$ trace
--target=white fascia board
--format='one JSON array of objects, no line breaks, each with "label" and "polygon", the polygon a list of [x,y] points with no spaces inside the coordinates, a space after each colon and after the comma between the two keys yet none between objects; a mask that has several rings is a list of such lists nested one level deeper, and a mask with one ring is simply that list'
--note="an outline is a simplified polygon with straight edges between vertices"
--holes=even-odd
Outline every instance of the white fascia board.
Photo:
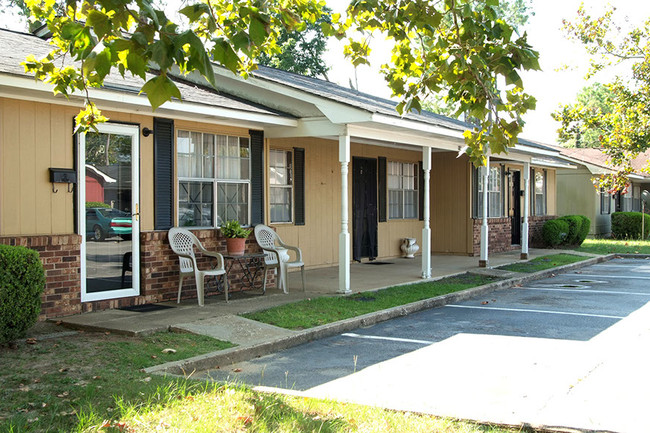
[{"label": "white fascia board", "polygon": [[333,123],[350,123],[368,121],[372,117],[371,113],[366,110],[360,109],[344,103],[330,100],[324,97],[269,80],[252,76],[244,78],[229,71],[221,68],[213,68],[216,74],[233,79],[279,94],[313,104]]},{"label": "white fascia board", "polygon": [[359,125],[349,124],[348,128],[350,136],[355,137],[398,144],[404,144],[458,152],[464,144],[463,140],[451,137],[443,137],[429,133],[425,133],[422,131],[401,131],[396,129],[392,130],[373,128],[372,124],[368,125]]},{"label": "white fascia board", "polygon": [[[185,118],[196,121],[205,120],[212,117],[229,121],[230,120],[242,122],[248,125],[256,125],[260,124],[297,127],[297,119],[259,113],[255,113],[180,101],[168,101],[158,108],[157,113],[174,113],[177,118]],[[52,86],[29,77],[18,77],[6,75],[0,75],[0,89],[3,93],[24,99],[24,90],[44,93],[44,97],[34,96],[30,99],[42,102],[50,102],[54,99],[59,103],[67,105],[79,106],[83,99],[82,93],[76,91],[69,100],[63,97],[55,97],[52,93]],[[153,114],[147,97],[143,95],[106,89],[89,89],[89,96],[91,100],[104,102],[104,109],[108,108],[119,111]]]},{"label": "white fascia board", "polygon": [[492,160],[504,160],[507,162],[523,163],[527,162],[531,162],[532,158],[530,155],[520,153],[516,152],[507,152],[509,153],[490,154]]},{"label": "white fascia board", "polygon": [[438,135],[438,136],[464,140],[463,131],[451,129],[418,121],[391,116],[383,114],[375,113],[372,116],[372,121],[378,123],[425,133]]},{"label": "white fascia board", "polygon": [[337,137],[346,133],[346,129],[345,125],[333,123],[325,117],[318,118],[308,118],[298,119],[297,127],[293,128],[283,127],[278,126],[265,128],[265,138],[281,138],[304,137]]},{"label": "white fascia board", "polygon": [[559,151],[549,150],[544,150],[517,143],[513,148],[514,150],[535,155],[539,155],[557,157],[561,157]]},{"label": "white fascia board", "polygon": [[613,172],[613,170],[602,167],[582,161],[568,156],[562,155],[561,158],[571,162],[572,163],[583,166],[592,174],[597,174],[599,175],[604,174],[608,174]]},{"label": "white fascia board", "polygon": [[577,169],[577,165],[568,163],[554,162],[553,161],[541,160],[533,157],[531,160],[531,164],[537,166],[547,167],[552,168],[573,169]]}]

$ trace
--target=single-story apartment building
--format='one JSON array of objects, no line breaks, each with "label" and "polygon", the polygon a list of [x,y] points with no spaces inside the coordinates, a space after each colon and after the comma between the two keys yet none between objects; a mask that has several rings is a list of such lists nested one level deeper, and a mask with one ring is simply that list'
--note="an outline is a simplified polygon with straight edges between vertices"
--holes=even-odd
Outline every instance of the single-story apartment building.
[{"label": "single-story apartment building", "polygon": [[573,169],[558,169],[557,174],[558,190],[562,191],[558,199],[558,215],[581,214],[591,219],[590,237],[609,237],[611,233],[611,216],[612,212],[629,211],[640,212],[642,208],[641,203],[641,191],[650,189],[650,176],[642,171],[647,164],[650,152],[641,153],[632,163],[634,173],[629,176],[629,185],[625,191],[620,191],[613,194],[597,186],[597,179],[612,172],[612,168],[608,163],[608,157],[599,148],[566,148],[561,150],[561,156],[577,167]]},{"label": "single-story apartment building", "polygon": [[[47,41],[32,35],[0,29],[0,232],[0,243],[26,246],[40,251],[47,280],[43,301],[42,318],[172,299],[177,295],[178,263],[167,242],[167,230],[175,225],[190,228],[208,248],[224,251],[224,241],[216,230],[225,220],[238,219],[245,227],[263,223],[275,228],[285,242],[301,247],[307,268],[339,266],[339,293],[350,293],[350,262],[398,257],[403,238],[416,238],[423,256],[421,277],[430,278],[432,253],[478,256],[477,265],[489,266],[489,253],[521,249],[524,258],[544,221],[557,215],[557,170],[571,167],[554,148],[523,139],[507,154],[490,156],[488,169],[475,169],[464,152],[463,132],[472,125],[429,112],[398,115],[393,102],[313,78],[262,67],[245,80],[215,65],[218,85],[214,88],[197,75],[174,78],[184,100],[167,102],[152,114],[146,97],[138,93],[142,83],[139,78],[110,75],[102,88],[90,89],[90,97],[110,120],[95,133],[74,134],[74,120],[84,98],[54,96],[49,86],[26,75],[20,63],[28,53],[43,57],[49,50]],[[248,242],[249,251],[259,251],[252,235]],[[194,297],[195,290],[183,290],[183,297]]]}]

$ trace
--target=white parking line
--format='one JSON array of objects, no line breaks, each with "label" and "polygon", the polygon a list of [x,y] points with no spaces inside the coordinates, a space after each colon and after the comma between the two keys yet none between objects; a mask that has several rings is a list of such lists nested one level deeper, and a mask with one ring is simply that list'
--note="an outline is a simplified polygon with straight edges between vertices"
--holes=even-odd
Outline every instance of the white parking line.
[{"label": "white parking line", "polygon": [[407,339],[391,337],[376,336],[368,335],[362,335],[354,333],[345,333],[340,335],[355,338],[377,340],[385,340],[390,341],[411,343],[418,344],[429,345],[435,343],[431,341]]},{"label": "white parking line", "polygon": [[621,319],[625,318],[620,316],[616,316],[593,314],[579,313],[567,312],[555,311],[543,310],[521,309],[512,308],[492,307],[476,306],[462,305],[450,304],[445,306],[446,307],[460,308],[469,309],[479,309],[500,311],[519,312],[523,312],[538,313],[547,314],[566,315],[575,316],[594,317],[598,318]]},{"label": "white parking line", "polygon": [[520,288],[520,290],[528,290],[551,291],[558,291],[582,293],[608,294],[623,295],[646,296],[650,297],[650,293],[630,292],[612,291],[600,290],[578,289],[556,288],[544,288],[528,287]]},{"label": "white parking line", "polygon": [[[601,275],[583,274],[579,274],[580,278],[586,277],[595,278],[618,278],[633,279],[650,280],[650,277],[633,276],[619,275]],[[572,276],[575,275],[579,275],[577,274],[571,274]],[[567,275],[569,274],[565,274],[563,275]]]}]

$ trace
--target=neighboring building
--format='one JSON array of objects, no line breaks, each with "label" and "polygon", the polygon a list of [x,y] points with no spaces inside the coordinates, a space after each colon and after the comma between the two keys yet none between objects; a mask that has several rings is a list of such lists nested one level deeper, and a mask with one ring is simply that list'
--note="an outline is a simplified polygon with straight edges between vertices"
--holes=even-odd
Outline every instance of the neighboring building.
[{"label": "neighboring building", "polygon": [[558,203],[558,215],[581,214],[591,219],[590,237],[607,237],[611,235],[611,213],[619,211],[641,211],[641,192],[645,189],[650,189],[650,177],[642,171],[650,156],[650,151],[640,155],[632,162],[635,173],[630,176],[630,183],[626,191],[612,194],[602,188],[595,186],[598,178],[613,171],[607,164],[608,158],[600,149],[592,148],[569,148],[561,150],[562,156],[577,165],[577,169],[561,169],[557,171]]},{"label": "neighboring building", "polygon": [[[475,170],[463,152],[463,133],[469,124],[430,113],[398,115],[394,103],[320,80],[262,67],[246,81],[215,65],[217,90],[195,75],[175,79],[184,100],[168,102],[152,114],[145,95],[139,95],[140,79],[109,76],[102,89],[90,89],[90,95],[111,122],[100,126],[100,134],[73,135],[73,122],[83,98],[53,96],[50,87],[26,75],[20,63],[28,52],[40,57],[50,50],[46,42],[32,35],[0,30],[0,200],[0,243],[27,245],[40,251],[47,277],[42,316],[46,317],[172,299],[177,295],[178,265],[167,241],[167,230],[173,226],[191,227],[208,248],[223,250],[223,241],[215,229],[225,220],[238,219],[245,225],[264,223],[273,226],[287,243],[301,246],[307,268],[340,265],[339,293],[349,292],[349,261],[398,257],[402,238],[416,238],[423,255],[422,277],[430,277],[431,252],[475,256],[486,266],[489,252],[521,249],[524,256],[544,221],[556,215],[556,169],[569,167],[554,148],[523,140],[506,155],[492,155],[488,170]],[[86,220],[85,203],[97,197],[99,178],[90,172],[104,173],[104,201],[115,209],[115,219],[105,236],[93,236]],[[89,167],[69,194],[65,186],[50,184],[49,168],[73,169],[79,174],[79,167]],[[133,273],[124,277],[126,258],[132,260]],[[124,212],[133,215],[132,221],[124,221]],[[195,290],[185,290],[184,296],[192,297]],[[258,248],[251,238],[249,251]],[[133,236],[124,233],[130,223]]]}]

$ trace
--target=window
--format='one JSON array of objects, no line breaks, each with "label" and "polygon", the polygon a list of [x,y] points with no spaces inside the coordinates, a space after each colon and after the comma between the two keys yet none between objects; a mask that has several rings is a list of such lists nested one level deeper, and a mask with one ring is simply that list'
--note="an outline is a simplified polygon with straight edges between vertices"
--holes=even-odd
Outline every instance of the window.
[{"label": "window", "polygon": [[611,212],[611,204],[610,195],[602,188],[601,187],[599,191],[600,197],[600,206],[601,214],[610,214]]},{"label": "window", "polygon": [[219,227],[227,220],[236,219],[244,225],[249,225],[250,157],[250,146],[248,137],[235,137],[178,130],[177,138],[177,150],[179,189],[179,226]]},{"label": "window", "polygon": [[535,171],[534,178],[534,215],[547,215],[546,196],[546,176],[547,174],[545,170],[541,171]]},{"label": "window", "polygon": [[[488,217],[503,217],[502,187],[502,170],[501,166],[492,166],[489,168],[488,191]],[[477,209],[476,217],[481,218],[483,215],[483,204],[484,178],[481,174],[481,170],[480,169],[476,171],[478,180]]]},{"label": "window", "polygon": [[269,173],[270,195],[270,219],[271,223],[292,222],[292,187],[293,183],[292,174],[292,152],[281,150],[271,150],[269,157]]},{"label": "window", "polygon": [[631,210],[635,212],[639,212],[642,210],[641,207],[641,193],[640,186],[633,186],[632,191],[632,208]]},{"label": "window", "polygon": [[417,177],[418,169],[417,164],[413,163],[404,163],[392,161],[388,163],[388,174],[387,178],[389,202],[389,219],[413,219],[418,218],[418,181]]}]

